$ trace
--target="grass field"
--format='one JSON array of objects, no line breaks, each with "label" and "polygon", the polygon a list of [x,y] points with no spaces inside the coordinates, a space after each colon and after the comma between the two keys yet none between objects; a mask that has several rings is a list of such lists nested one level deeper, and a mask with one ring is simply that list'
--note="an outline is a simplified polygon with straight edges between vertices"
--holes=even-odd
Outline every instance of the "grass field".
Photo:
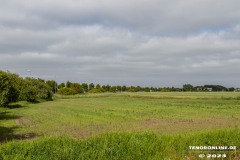
[{"label": "grass field", "polygon": [[[168,92],[164,93],[116,93],[94,94],[74,96],[57,96],[53,101],[34,104],[23,102],[17,104],[13,104],[8,108],[0,108],[0,139],[3,143],[0,147],[0,159],[27,159],[41,159],[39,155],[53,157],[49,159],[88,159],[109,159],[150,159],[161,159],[165,158],[176,159],[186,158],[185,156],[191,157],[191,153],[188,149],[188,145],[236,145],[239,150],[240,144],[240,93],[234,92],[229,93],[225,92]],[[28,141],[7,142],[13,139],[18,140],[26,140]],[[238,153],[228,153],[234,158]],[[55,153],[51,153],[51,148],[54,148]]]}]

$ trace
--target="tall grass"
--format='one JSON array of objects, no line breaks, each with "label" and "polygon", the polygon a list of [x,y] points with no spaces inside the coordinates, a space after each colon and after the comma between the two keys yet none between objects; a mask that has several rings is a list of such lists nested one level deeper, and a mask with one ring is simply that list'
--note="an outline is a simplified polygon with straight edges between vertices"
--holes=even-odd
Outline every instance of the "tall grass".
[{"label": "tall grass", "polygon": [[[197,157],[200,151],[193,151],[189,150],[189,146],[198,145],[228,145],[226,146],[236,145],[239,150],[240,146],[240,130],[229,130],[225,131],[217,131],[205,133],[173,135],[158,135],[151,133],[109,133],[83,140],[79,140],[63,137],[42,138],[30,141],[12,142],[0,145],[0,159],[6,160],[13,159],[26,160],[24,159],[45,160],[43,159],[52,160],[71,159],[93,160],[97,159],[102,160],[136,160],[159,159],[157,160],[166,159],[186,159],[192,157]],[[226,151],[228,158],[239,156],[239,154],[235,151]]]}]

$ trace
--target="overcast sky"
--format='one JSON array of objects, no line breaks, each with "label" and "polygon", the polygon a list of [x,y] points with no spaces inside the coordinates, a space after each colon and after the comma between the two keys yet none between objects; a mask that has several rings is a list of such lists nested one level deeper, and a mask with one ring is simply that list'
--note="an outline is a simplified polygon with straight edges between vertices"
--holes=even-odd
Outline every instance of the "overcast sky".
[{"label": "overcast sky", "polygon": [[107,84],[154,86],[158,87],[169,86],[181,87],[183,84],[190,83],[194,85],[217,84],[228,86],[240,87],[240,0],[234,0],[120,0],[5,0],[0,0],[0,70],[8,70],[23,76],[30,76],[48,79],[55,79],[59,82],[68,81]]}]

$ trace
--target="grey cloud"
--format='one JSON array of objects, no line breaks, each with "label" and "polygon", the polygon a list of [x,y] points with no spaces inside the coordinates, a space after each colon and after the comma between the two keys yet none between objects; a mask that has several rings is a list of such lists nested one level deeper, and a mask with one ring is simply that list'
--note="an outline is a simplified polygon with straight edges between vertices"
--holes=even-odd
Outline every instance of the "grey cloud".
[{"label": "grey cloud", "polygon": [[[131,30],[137,30],[148,34],[156,33],[161,35],[164,34],[176,34],[200,31],[205,29],[212,30],[226,28],[236,25],[236,23],[240,17],[239,8],[240,2],[236,0],[228,1],[220,1],[216,0],[210,1],[206,0],[200,1],[195,1],[187,0],[181,1],[173,0],[169,1],[165,0],[149,0],[151,1],[137,0],[120,1],[114,0],[104,0],[98,1],[92,0],[84,1],[86,0],[74,1],[57,0],[47,1],[48,0],[40,1],[20,1],[14,0],[7,3],[3,4],[1,8],[7,8],[14,13],[19,15],[23,14],[17,19],[21,20],[25,18],[22,17],[27,17],[34,22],[34,18],[41,22],[42,21],[52,26],[51,24],[58,24],[59,27],[66,25],[89,25],[100,24],[106,26],[127,28]],[[13,17],[13,22],[16,22]],[[39,22],[38,26],[41,26]]]},{"label": "grey cloud", "polygon": [[135,0],[123,1],[102,0],[98,1],[91,0],[71,1],[60,0],[24,1],[12,0],[10,1],[1,1],[0,12],[0,69],[13,71],[25,76],[29,74],[25,71],[30,68],[33,76],[51,79],[57,79],[59,82],[69,80],[83,82],[95,82],[115,84],[159,86],[178,86],[184,83],[203,84],[217,83],[230,86],[240,86],[237,81],[240,77],[236,67],[240,61],[240,15],[238,7],[240,3],[236,0],[230,2],[213,0],[192,1],[188,0],[179,1],[175,0],[170,1],[162,0],[139,1]]}]

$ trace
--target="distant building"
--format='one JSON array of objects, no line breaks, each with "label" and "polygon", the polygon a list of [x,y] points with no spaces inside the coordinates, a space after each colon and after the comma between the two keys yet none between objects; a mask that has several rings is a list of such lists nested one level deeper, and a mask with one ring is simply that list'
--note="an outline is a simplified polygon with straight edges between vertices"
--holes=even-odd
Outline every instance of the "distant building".
[{"label": "distant building", "polygon": [[210,92],[212,92],[213,89],[212,88],[208,88],[206,89]]},{"label": "distant building", "polygon": [[240,88],[237,88],[233,91],[236,92],[240,92]]}]

